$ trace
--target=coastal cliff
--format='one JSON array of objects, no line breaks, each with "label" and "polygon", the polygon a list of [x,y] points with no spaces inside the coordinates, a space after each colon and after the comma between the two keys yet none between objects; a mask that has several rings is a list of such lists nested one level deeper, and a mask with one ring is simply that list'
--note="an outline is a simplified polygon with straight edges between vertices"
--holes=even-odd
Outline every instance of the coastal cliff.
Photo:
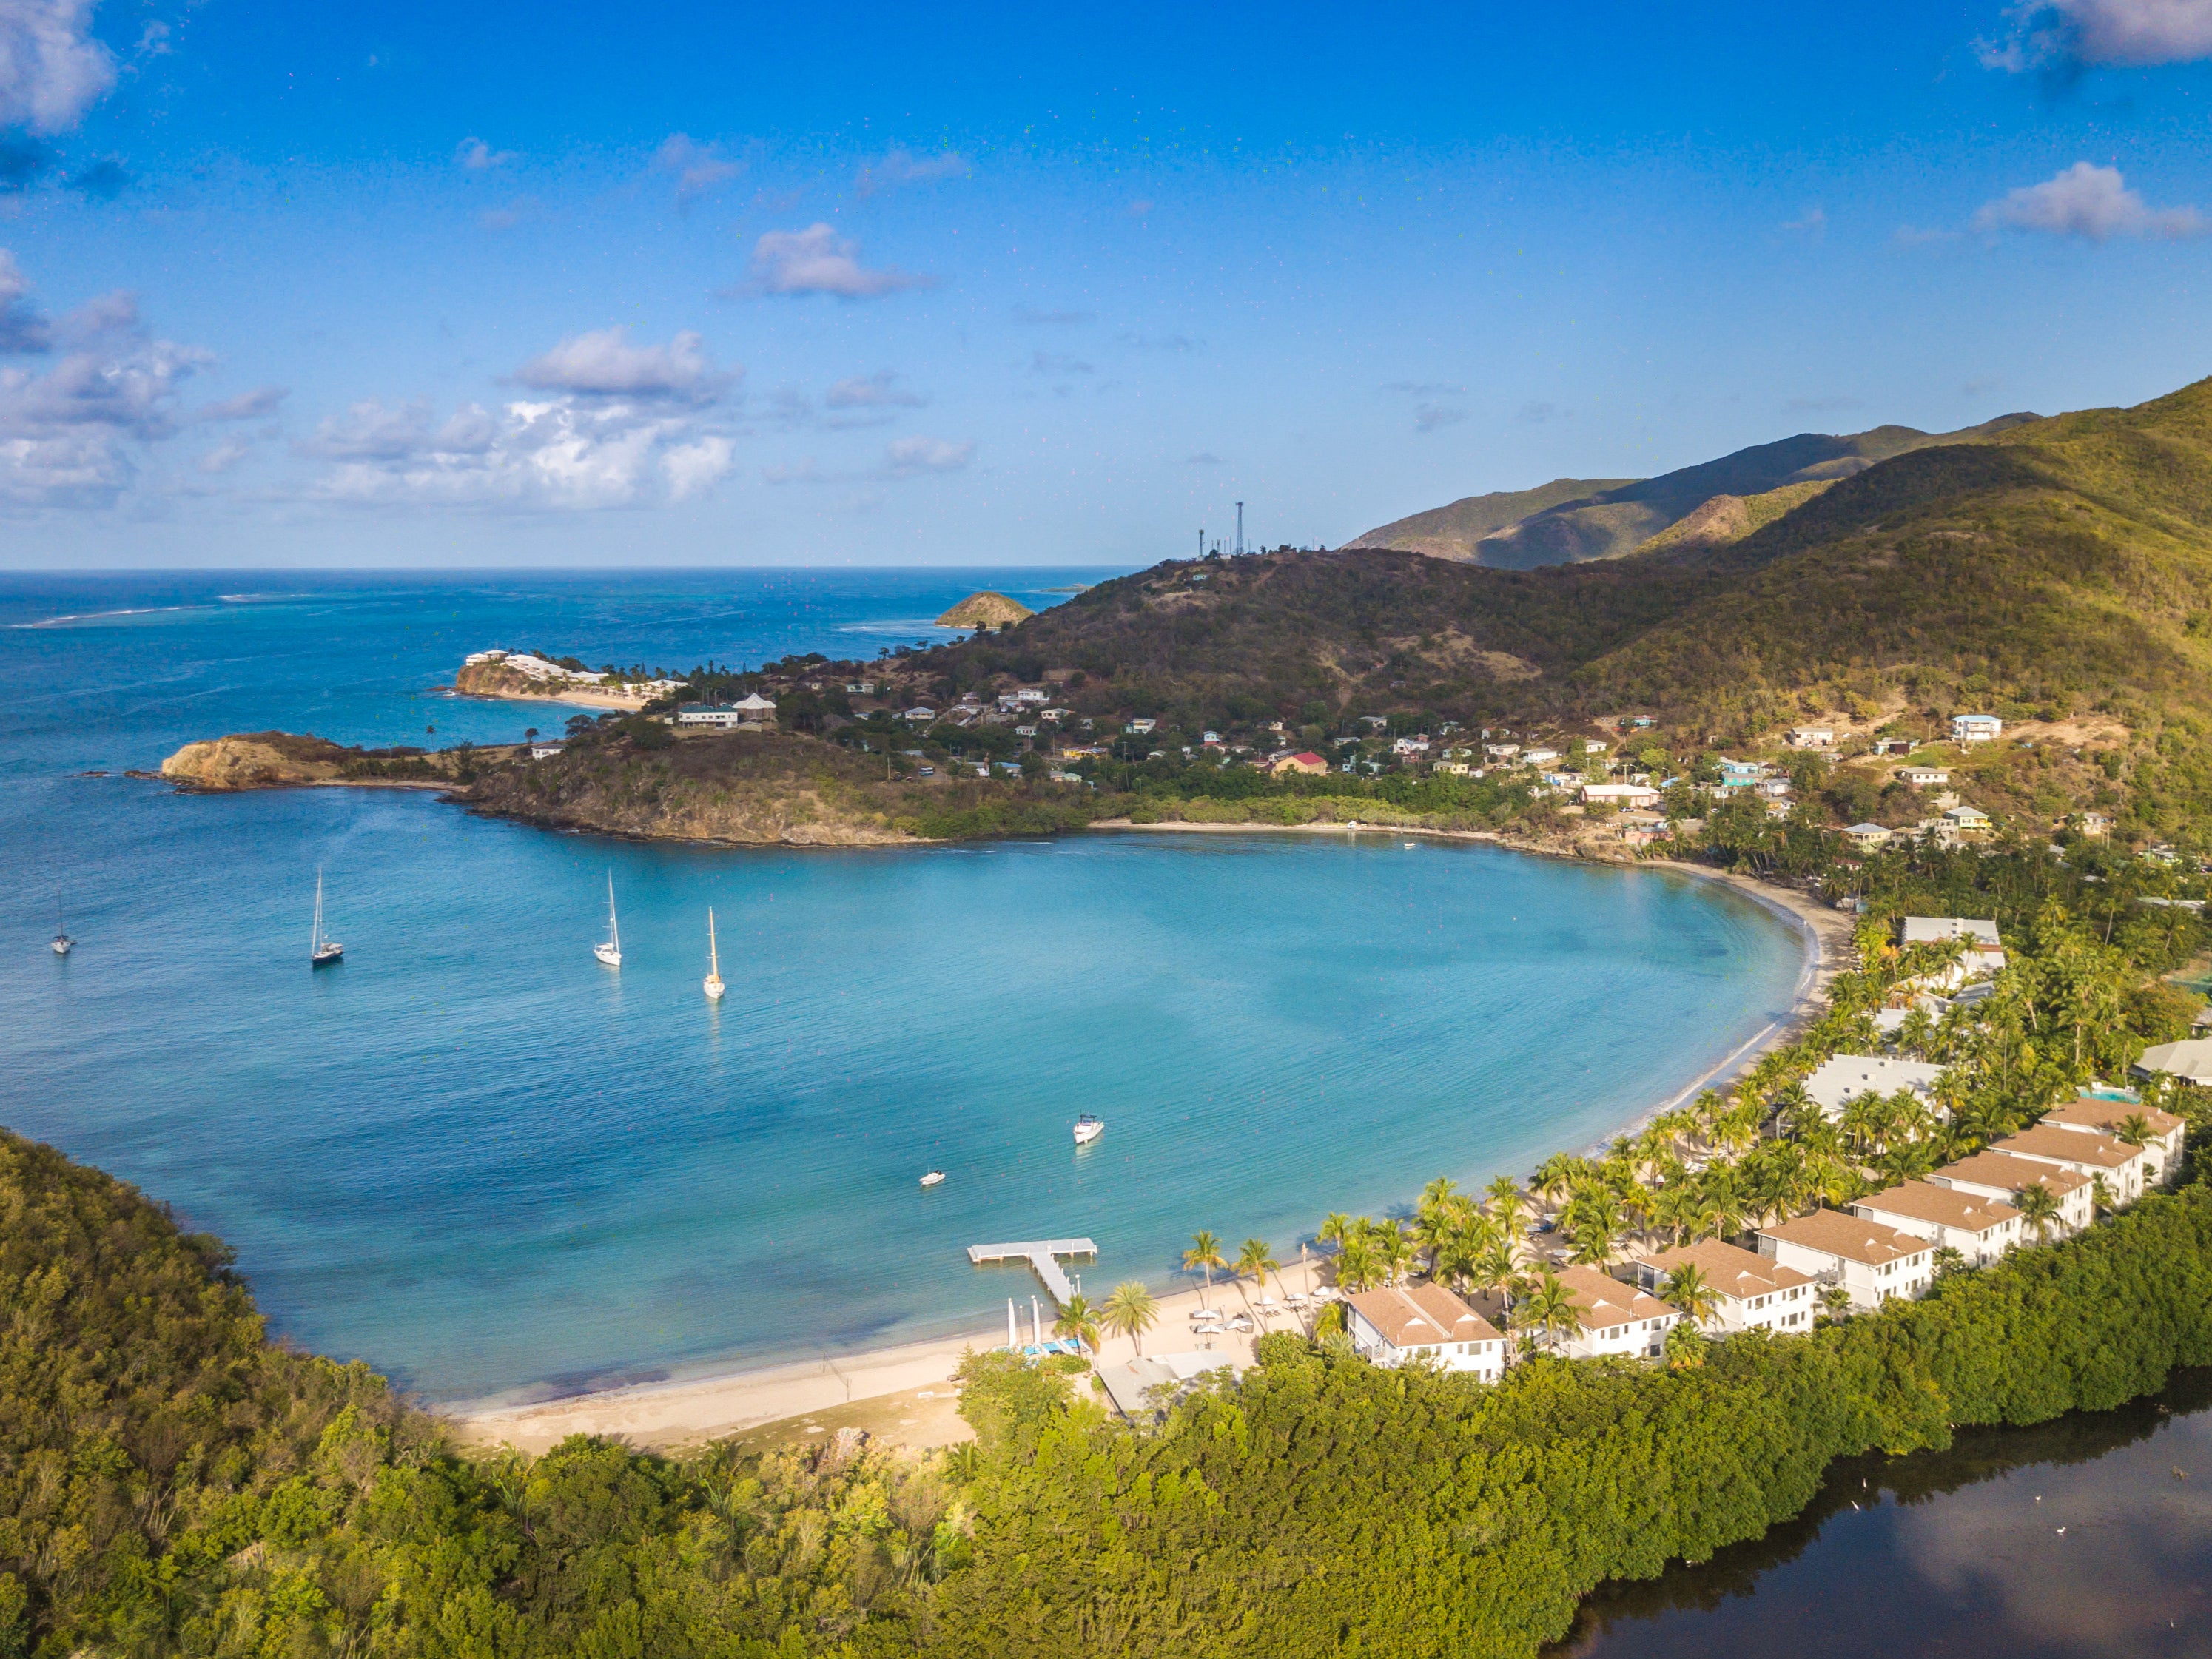
[{"label": "coastal cliff", "polygon": [[530,653],[490,650],[471,654],[457,674],[452,690],[465,695],[520,701],[554,701],[605,709],[635,711],[642,708],[650,699],[673,689],[673,683],[657,679],[634,682],[610,678],[608,673],[585,670],[574,658],[556,659]]},{"label": "coastal cliff", "polygon": [[228,735],[187,744],[162,762],[159,775],[187,791],[220,793],[338,784],[408,784],[434,786],[459,780],[469,766],[506,751],[452,750],[431,752],[412,748],[369,749],[347,747],[313,735],[270,731]]}]

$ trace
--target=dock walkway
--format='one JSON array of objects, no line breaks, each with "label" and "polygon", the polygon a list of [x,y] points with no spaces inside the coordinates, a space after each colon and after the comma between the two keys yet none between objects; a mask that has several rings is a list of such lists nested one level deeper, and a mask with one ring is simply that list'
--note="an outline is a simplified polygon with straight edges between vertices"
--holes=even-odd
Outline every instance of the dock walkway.
[{"label": "dock walkway", "polygon": [[1059,1305],[1065,1308],[1073,1293],[1073,1287],[1056,1258],[1066,1256],[1097,1256],[1097,1248],[1091,1238],[1081,1238],[972,1245],[966,1248],[972,1265],[1020,1259],[1028,1261]]}]

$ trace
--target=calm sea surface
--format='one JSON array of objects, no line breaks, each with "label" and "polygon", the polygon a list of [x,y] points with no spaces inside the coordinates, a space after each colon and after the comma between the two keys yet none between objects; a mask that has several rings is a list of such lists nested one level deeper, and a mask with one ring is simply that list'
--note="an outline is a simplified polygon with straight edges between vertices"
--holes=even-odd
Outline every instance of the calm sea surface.
[{"label": "calm sea surface", "polygon": [[[1120,835],[900,852],[792,854],[632,845],[477,820],[424,793],[333,790],[192,798],[119,775],[199,737],[272,726],[362,743],[511,740],[567,711],[430,696],[469,650],[504,643],[675,667],[811,649],[870,658],[979,585],[1043,604],[1067,571],[420,576],[0,577],[0,1117],[131,1180],[233,1243],[276,1331],[441,1400],[514,1395],[769,1361],[980,1327],[1036,1286],[1025,1269],[971,1269],[966,1243],[1087,1233],[1102,1247],[1091,1281],[1170,1280],[1191,1231],[1266,1237],[1289,1256],[1328,1209],[1382,1212],[1442,1172],[1471,1182],[1593,1139],[1688,1085],[1787,1009],[1802,964],[1797,936],[1761,908],[1710,884],[1393,839]],[[313,974],[305,953],[319,865],[344,964]],[[718,1009],[699,994],[712,904],[732,994]],[[596,964],[610,872],[621,902],[623,969]],[[1109,1120],[1103,1140],[1079,1152],[1068,1127],[1085,1110]],[[65,960],[46,950],[59,902],[81,946]]]},{"label": "calm sea surface", "polygon": [[2212,1651],[2212,1372],[2179,1372],[2163,1396],[2110,1413],[2075,1414],[2033,1429],[1966,1432],[1950,1452],[1839,1462],[1805,1516],[1697,1567],[1680,1567],[1650,1583],[1610,1587],[1586,1602],[1576,1637],[1553,1651],[1553,1659],[1706,1659],[1711,1654],[1832,1659],[1894,1654],[1920,1659],[2180,1659]]}]

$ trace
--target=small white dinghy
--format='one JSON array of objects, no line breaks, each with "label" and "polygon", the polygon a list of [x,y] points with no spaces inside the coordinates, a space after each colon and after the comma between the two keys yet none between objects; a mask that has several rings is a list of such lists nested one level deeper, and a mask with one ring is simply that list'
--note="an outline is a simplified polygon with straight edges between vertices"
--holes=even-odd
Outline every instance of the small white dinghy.
[{"label": "small white dinghy", "polygon": [[947,1177],[943,1170],[933,1170],[920,1178],[920,1185],[923,1188],[933,1188],[943,1183]]}]

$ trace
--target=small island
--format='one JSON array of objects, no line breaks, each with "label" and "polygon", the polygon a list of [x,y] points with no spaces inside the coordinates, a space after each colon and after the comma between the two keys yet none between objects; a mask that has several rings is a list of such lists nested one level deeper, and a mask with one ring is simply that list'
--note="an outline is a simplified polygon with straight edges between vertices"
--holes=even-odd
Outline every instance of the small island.
[{"label": "small island", "polygon": [[994,629],[1012,626],[1029,618],[1036,613],[1005,595],[992,590],[982,590],[968,597],[937,617],[935,625],[940,627]]}]

